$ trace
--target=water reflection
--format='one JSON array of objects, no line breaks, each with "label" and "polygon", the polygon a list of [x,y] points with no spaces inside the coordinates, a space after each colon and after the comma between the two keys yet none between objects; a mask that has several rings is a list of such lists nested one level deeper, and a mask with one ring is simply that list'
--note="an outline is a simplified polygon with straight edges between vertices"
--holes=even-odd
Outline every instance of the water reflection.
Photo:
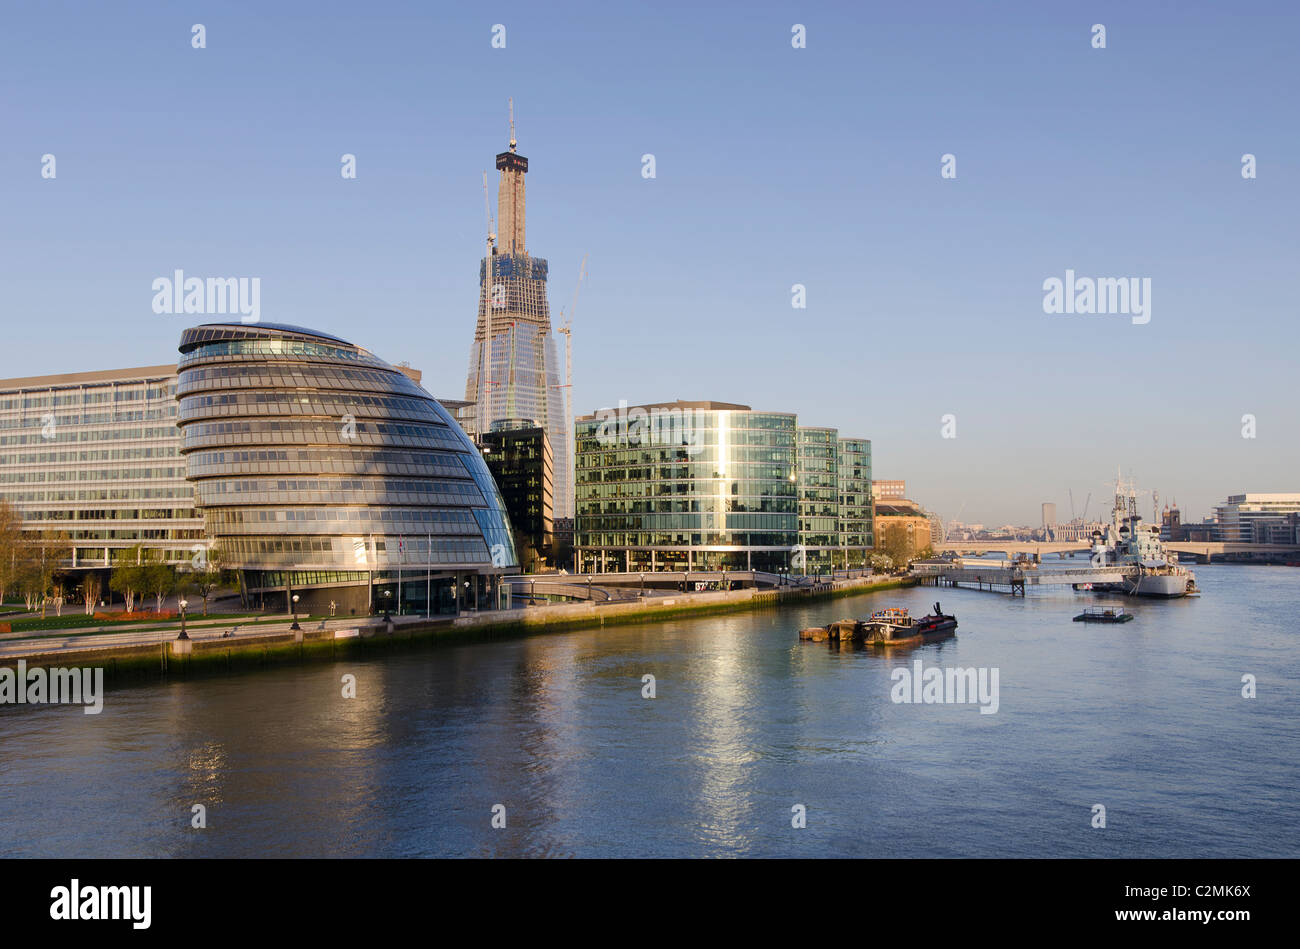
[{"label": "water reflection", "polygon": [[[1291,711],[1300,692],[1293,625],[1300,575],[1277,568],[1199,567],[1200,600],[1126,603],[1139,618],[1119,631],[1070,622],[1088,598],[1068,593],[1017,599],[977,592],[947,592],[943,604],[960,618],[957,638],[898,650],[799,642],[796,631],[889,604],[925,610],[933,591],[921,590],[650,625],[598,629],[400,654],[354,662],[277,668],[234,677],[111,690],[99,717],[68,708],[0,708],[0,830],[0,853],[36,856],[543,856],[920,855],[1297,856],[1300,725]],[[998,667],[1002,699],[997,715],[981,715],[974,706],[893,704],[891,671],[920,659],[925,666]],[[1112,801],[1125,816],[1100,837],[1078,831],[1096,800]],[[1253,702],[1239,696],[1241,673],[1253,672],[1265,686]],[[189,826],[196,803],[207,808],[207,830]],[[794,804],[807,806],[807,828],[790,827]],[[645,674],[655,675],[657,698],[641,697]],[[506,827],[491,827],[495,804],[506,807]],[[344,675],[356,676],[356,698],[343,698]]]}]

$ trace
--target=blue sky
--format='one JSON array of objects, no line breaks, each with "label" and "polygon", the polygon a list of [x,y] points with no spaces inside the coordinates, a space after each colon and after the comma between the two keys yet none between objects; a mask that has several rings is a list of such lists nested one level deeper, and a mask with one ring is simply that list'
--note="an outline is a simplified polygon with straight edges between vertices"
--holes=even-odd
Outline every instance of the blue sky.
[{"label": "blue sky", "polygon": [[[186,317],[153,314],[151,280],[180,268],[195,276],[260,276],[263,319],[315,326],[422,369],[430,392],[462,397],[485,224],[481,180],[508,137],[506,97],[514,96],[520,152],[529,158],[528,249],[550,261],[552,314],[569,305],[583,254],[591,256],[574,323],[575,410],[677,398],[740,401],[873,439],[876,477],[908,479],[910,495],[947,516],[992,523],[1037,521],[1039,502],[1102,497],[1117,464],[1197,518],[1230,492],[1300,490],[1296,367],[1297,69],[1293,51],[1300,14],[1292,3],[704,4],[152,3],[49,3],[5,5],[0,47],[0,278],[4,291],[0,377],[170,362]],[[1152,318],[1044,314],[1042,282],[1070,268],[1082,276],[1151,278]],[[340,178],[342,154],[357,155],[357,180]],[[1257,155],[1258,179],[1241,178],[1242,154]],[[807,49],[791,48],[791,24],[807,26]],[[942,154],[956,155],[957,179],[940,178]],[[791,309],[792,284],[807,286],[807,309]],[[205,24],[207,49],[191,48],[191,24]],[[1106,25],[1107,48],[1091,47],[1091,24]],[[40,177],[44,153],[56,155],[57,179]],[[655,154],[657,178],[641,178],[642,154]],[[956,415],[956,439],[941,438],[942,415]],[[1245,413],[1257,416],[1257,438],[1240,437]],[[490,47],[495,23],[506,25],[506,49]]]}]

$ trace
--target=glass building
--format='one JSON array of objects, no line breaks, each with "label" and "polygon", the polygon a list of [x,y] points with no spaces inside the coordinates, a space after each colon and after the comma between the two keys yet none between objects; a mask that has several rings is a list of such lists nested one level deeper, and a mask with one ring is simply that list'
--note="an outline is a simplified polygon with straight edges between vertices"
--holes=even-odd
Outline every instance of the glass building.
[{"label": "glass building", "polygon": [[22,516],[28,536],[65,532],[71,542],[60,566],[79,570],[109,570],[117,551],[138,545],[170,562],[188,561],[203,538],[203,520],[195,509],[193,490],[187,480],[176,428],[176,368],[169,365],[0,380],[0,497],[9,501]]},{"label": "glass building", "polygon": [[796,419],[794,414],[755,412],[747,406],[724,403],[682,401],[600,412],[575,420],[575,563],[582,572],[709,569],[788,569],[799,537],[796,473]]},{"label": "glass building", "polygon": [[862,568],[868,566],[871,551],[874,545],[873,490],[870,440],[854,438],[839,438],[837,443],[839,496],[838,526],[839,542],[844,552],[844,563],[835,565],[850,568]]},{"label": "glass building", "polygon": [[480,454],[447,410],[406,374],[359,347],[332,336],[290,325],[229,323],[198,326],[182,333],[176,393],[181,449],[210,543],[219,550],[222,565],[239,570],[243,592],[252,603],[285,606],[293,593],[301,596],[299,610],[323,612],[333,603],[339,615],[377,611],[436,613],[496,605],[499,575],[518,566],[509,520],[497,487]]},{"label": "glass building", "polygon": [[547,297],[548,262],[527,253],[525,243],[525,178],[529,160],[518,154],[512,135],[509,151],[496,155],[496,166],[500,172],[498,199],[499,236],[480,265],[478,314],[468,367],[465,401],[474,403],[476,419],[471,432],[479,438],[501,420],[526,420],[545,429],[554,455],[554,516],[572,517],[573,508],[571,453],[565,382],[552,330]]},{"label": "glass building", "polygon": [[800,573],[867,566],[871,546],[870,441],[840,437],[834,428],[799,427],[795,414],[756,412],[749,406],[729,403],[679,401],[605,410],[575,420],[575,564],[580,572],[636,572],[656,570],[759,570]]},{"label": "glass building", "polygon": [[839,547],[839,522],[838,433],[834,428],[798,427],[798,469],[799,551],[794,558],[793,569],[799,572],[808,571],[814,572],[831,569],[834,564],[834,554]]},{"label": "glass building", "polygon": [[535,426],[512,426],[508,419],[494,424],[494,430],[481,437],[483,457],[499,488],[516,535],[516,547],[525,571],[534,571],[546,565],[540,561],[552,559],[553,531],[553,458],[545,430]]}]

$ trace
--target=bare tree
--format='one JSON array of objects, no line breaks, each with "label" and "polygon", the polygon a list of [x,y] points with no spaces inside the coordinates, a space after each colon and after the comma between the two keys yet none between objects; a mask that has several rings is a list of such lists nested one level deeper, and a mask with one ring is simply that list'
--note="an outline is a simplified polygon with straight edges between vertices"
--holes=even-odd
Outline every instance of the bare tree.
[{"label": "bare tree", "polygon": [[86,616],[92,615],[94,607],[100,595],[102,588],[102,582],[98,574],[90,571],[85,577],[82,584],[81,591]]},{"label": "bare tree", "polygon": [[119,551],[114,559],[114,563],[110,579],[110,589],[123,594],[126,612],[133,612],[136,597],[143,588],[143,549],[140,544],[131,548]]}]

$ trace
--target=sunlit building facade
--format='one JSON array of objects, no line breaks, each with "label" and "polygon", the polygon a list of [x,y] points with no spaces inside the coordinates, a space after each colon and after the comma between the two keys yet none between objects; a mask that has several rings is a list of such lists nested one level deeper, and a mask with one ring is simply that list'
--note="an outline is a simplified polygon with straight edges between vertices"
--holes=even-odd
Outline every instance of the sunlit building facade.
[{"label": "sunlit building facade", "polygon": [[802,427],[797,430],[798,444],[797,477],[798,481],[799,547],[791,567],[797,570],[821,571],[831,568],[834,559],[833,555],[839,546],[839,524],[838,432],[834,428]]},{"label": "sunlit building facade", "polygon": [[478,451],[446,409],[408,375],[361,348],[336,337],[297,327],[261,324],[207,324],[183,332],[176,394],[182,453],[209,539],[223,566],[238,569],[244,594],[252,603],[286,605],[293,594],[301,596],[300,610],[321,611],[333,603],[340,615],[378,610],[443,613],[497,604],[500,574],[518,568],[509,521],[497,487]]},{"label": "sunlit building facade", "polygon": [[528,254],[525,243],[525,179],[529,160],[517,152],[513,137],[508,151],[495,156],[500,174],[498,192],[498,235],[490,253],[480,263],[478,312],[467,377],[465,401],[474,403],[472,434],[480,437],[501,420],[525,420],[545,429],[554,457],[554,516],[571,518],[573,511],[571,454],[563,372],[552,331],[547,294],[548,261]]},{"label": "sunlit building facade", "polygon": [[[757,570],[800,573],[865,562],[869,546],[860,540],[870,535],[870,449],[865,439],[839,439],[835,429],[800,428],[794,413],[754,412],[750,406],[730,403],[676,401],[599,412],[575,420],[575,563],[580,572],[633,572],[657,570]],[[847,450],[853,504],[850,516],[842,520],[840,469]],[[846,551],[845,537],[852,537],[855,551]]]},{"label": "sunlit building facade", "polygon": [[203,520],[195,509],[193,490],[187,479],[176,426],[176,367],[169,364],[147,367],[38,376],[0,380],[0,498],[10,501],[21,514],[28,537],[67,535],[68,544],[59,564],[67,569],[107,571],[120,551],[140,545],[151,555],[175,563],[188,561],[203,540]]},{"label": "sunlit building facade", "polygon": [[873,520],[871,440],[858,438],[839,438],[837,446],[838,454],[837,468],[839,497],[838,522],[839,543],[843,551],[843,563],[837,562],[836,567],[861,568],[868,566],[870,554],[874,544],[874,524]]}]

